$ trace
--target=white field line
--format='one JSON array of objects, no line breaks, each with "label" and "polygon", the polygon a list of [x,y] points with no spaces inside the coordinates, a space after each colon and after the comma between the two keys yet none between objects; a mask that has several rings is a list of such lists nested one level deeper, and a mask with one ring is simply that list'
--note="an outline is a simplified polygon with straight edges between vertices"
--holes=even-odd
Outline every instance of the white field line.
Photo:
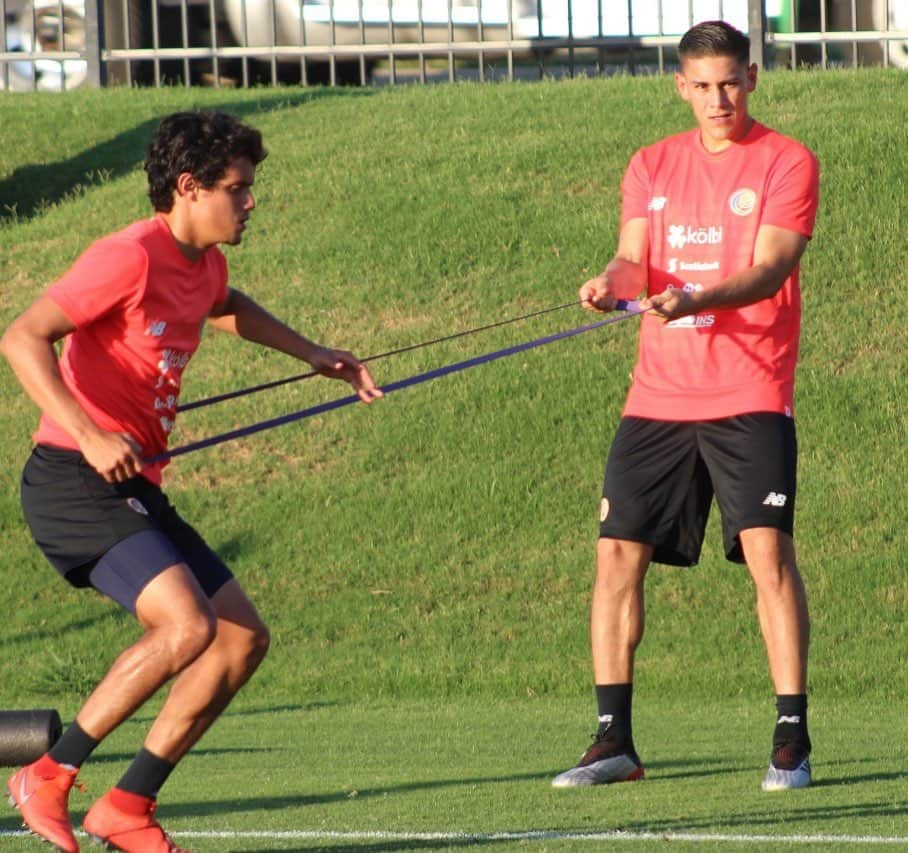
[{"label": "white field line", "polygon": [[[192,839],[322,841],[332,840],[353,842],[362,841],[408,842],[431,841],[474,842],[480,844],[503,841],[546,841],[633,842],[654,841],[679,842],[719,842],[749,844],[781,843],[790,844],[828,844],[908,845],[908,836],[809,834],[772,835],[766,834],[607,831],[603,832],[559,831],[536,830],[519,832],[472,833],[451,831],[423,832],[294,830],[278,831],[261,830],[241,831],[198,830],[168,830],[173,837]],[[0,837],[23,837],[30,834],[23,830],[0,830]]]}]

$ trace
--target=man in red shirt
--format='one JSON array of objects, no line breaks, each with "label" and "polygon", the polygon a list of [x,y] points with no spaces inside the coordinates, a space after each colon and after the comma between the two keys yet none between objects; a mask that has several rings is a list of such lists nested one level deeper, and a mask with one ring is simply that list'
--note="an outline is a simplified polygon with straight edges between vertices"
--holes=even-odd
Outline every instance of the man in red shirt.
[{"label": "man in red shirt", "polygon": [[602,274],[582,285],[579,296],[590,310],[609,311],[616,302],[645,292],[638,358],[623,414],[606,464],[591,620],[591,642],[599,724],[594,740],[577,765],[553,778],[557,788],[641,779],[645,771],[633,744],[631,714],[634,657],[644,632],[644,577],[652,561],[685,567],[697,563],[713,494],[720,508],[727,559],[746,563],[755,585],[758,615],[776,695],[777,719],[764,791],[806,787],[811,781],[806,689],[809,624],[805,590],[796,566],[793,532],[797,451],[793,411],[793,390],[800,321],[799,260],[812,234],[818,200],[818,164],[810,150],[756,122],[748,113],[748,97],[757,84],[757,67],[750,63],[748,37],[722,21],[698,23],[684,35],[679,45],[680,71],[674,76],[678,93],[692,108],[697,129],[665,139],[634,154],[622,183],[622,221],[617,250]]},{"label": "man in red shirt", "polygon": [[[164,453],[174,423],[183,371],[198,345],[203,322],[302,359],[324,375],[348,381],[366,404],[382,395],[366,368],[349,352],[321,347],[284,325],[242,292],[227,286],[227,265],[218,243],[239,244],[255,205],[252,190],[256,168],[266,155],[259,132],[222,112],[172,114],[161,122],[145,161],[154,216],[94,243],[63,276],[10,325],[0,345],[26,392],[42,410],[33,450],[22,476],[22,504],[32,535],[51,563],[73,586],[95,588],[134,614],[145,633],[119,656],[49,753],[13,774],[8,783],[10,797],[29,829],[67,853],[79,850],[68,816],[68,796],[79,768],[98,744],[170,679],[175,681],[138,754],[119,782],[90,808],[82,824],[89,835],[115,849],[132,853],[179,853],[154,818],[157,793],[176,764],[215,720],[262,661],[269,645],[268,629],[230,570],[174,508],[160,489],[162,462],[147,462]],[[65,338],[59,361],[53,343]]]}]

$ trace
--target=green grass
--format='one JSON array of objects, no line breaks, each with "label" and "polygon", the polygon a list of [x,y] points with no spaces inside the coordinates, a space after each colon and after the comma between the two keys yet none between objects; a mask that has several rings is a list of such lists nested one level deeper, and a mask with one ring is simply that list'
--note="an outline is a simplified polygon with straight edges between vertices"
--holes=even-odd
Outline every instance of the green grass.
[{"label": "green grass", "polygon": [[[714,518],[700,565],[691,571],[654,567],[648,582],[648,632],[637,663],[637,737],[651,773],[646,785],[566,795],[548,790],[547,777],[580,752],[592,715],[586,622],[602,467],[635,356],[635,324],[621,324],[394,394],[373,407],[352,407],[178,459],[167,472],[172,500],[228,559],[273,628],[273,652],[240,701],[169,783],[162,812],[175,828],[506,831],[578,829],[908,835],[906,766],[908,661],[906,500],[908,352],[903,148],[908,89],[897,71],[764,73],[751,105],[759,119],[810,144],[822,161],[822,202],[815,237],[803,263],[804,323],[797,403],[801,457],[797,541],[812,611],[811,702],[818,779],[833,780],[792,799],[766,801],[757,791],[771,726],[771,695],[747,572],[723,560]],[[568,301],[615,248],[621,173],[635,147],[690,125],[666,78],[617,79],[371,90],[126,91],[0,96],[0,326],[6,326],[90,241],[148,212],[140,161],[157,118],[179,108],[216,105],[239,113],[262,130],[270,151],[256,182],[258,209],[242,246],[228,251],[233,282],[311,336],[365,356]],[[62,586],[27,537],[18,505],[18,478],[36,416],[5,365],[0,366],[0,545],[5,583],[0,590],[0,708],[58,706],[65,718],[137,628],[103,600]],[[187,372],[186,401],[301,371],[288,359],[212,333]],[[346,394],[346,388],[317,379],[183,415],[173,440],[177,445]],[[374,363],[381,383],[580,324],[589,315],[570,310]],[[103,749],[93,790],[114,779],[142,736],[143,723],[129,723]],[[317,849],[329,840],[221,842],[185,839],[199,850]],[[364,850],[400,849],[403,841],[336,842]],[[0,836],[0,847],[31,849],[31,842]],[[466,845],[421,841],[411,850]]]},{"label": "green grass", "polygon": [[[638,713],[639,745],[647,756],[648,777],[644,783],[590,789],[556,790],[548,779],[583,747],[577,736],[589,721],[580,709],[548,699],[375,702],[367,704],[315,701],[275,707],[242,701],[176,770],[162,796],[161,818],[177,839],[199,853],[281,850],[421,850],[471,847],[600,850],[603,841],[559,839],[562,834],[626,833],[636,839],[616,849],[648,849],[662,845],[646,835],[679,836],[726,836],[722,842],[684,842],[684,849],[791,850],[791,842],[732,843],[727,836],[850,836],[906,838],[904,767],[908,756],[905,740],[891,745],[891,732],[901,724],[900,711],[861,703],[834,711],[824,708],[814,716],[817,768],[813,789],[769,796],[758,790],[767,755],[762,736],[772,716],[734,700],[706,701],[694,713],[686,704],[653,695]],[[100,750],[79,776],[89,790],[71,795],[71,811],[78,822],[96,795],[115,782],[150,719],[146,714],[122,727]],[[3,850],[40,849],[32,839],[0,837]],[[853,709],[868,714],[859,743],[852,735]],[[532,831],[552,837],[493,840],[496,832],[527,836]],[[405,833],[443,833],[443,838],[405,838]],[[814,849],[847,849],[849,844],[811,844]],[[0,832],[16,827],[13,818],[0,818]],[[237,836],[212,838],[212,830]],[[262,837],[263,831],[286,837]],[[708,726],[698,719],[708,713]]]}]

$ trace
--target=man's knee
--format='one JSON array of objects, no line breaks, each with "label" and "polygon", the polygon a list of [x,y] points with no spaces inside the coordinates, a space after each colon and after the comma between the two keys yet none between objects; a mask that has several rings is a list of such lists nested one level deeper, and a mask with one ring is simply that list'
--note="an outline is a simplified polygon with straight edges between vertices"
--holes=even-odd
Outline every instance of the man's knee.
[{"label": "man's knee", "polygon": [[259,622],[249,634],[246,645],[245,656],[249,670],[253,672],[265,658],[270,647],[271,640],[269,631],[267,627],[264,623]]},{"label": "man's knee", "polygon": [[214,641],[217,633],[217,619],[212,609],[196,611],[175,622],[161,626],[159,630],[163,634],[175,671],[180,671],[188,666],[207,650]]},{"label": "man's knee", "polygon": [[771,528],[753,528],[740,532],[740,539],[746,563],[755,583],[759,586],[768,590],[780,588],[794,583],[800,585],[801,581],[797,566],[794,544],[791,536],[785,532]]},{"label": "man's knee", "polygon": [[597,585],[612,588],[636,587],[643,582],[652,554],[652,547],[643,544],[624,540],[602,537],[597,542]]},{"label": "man's knee", "polygon": [[220,621],[220,634],[217,645],[217,652],[227,672],[232,673],[231,677],[244,681],[251,676],[266,657],[270,644],[270,631],[258,618],[244,620],[242,626],[225,620]]}]

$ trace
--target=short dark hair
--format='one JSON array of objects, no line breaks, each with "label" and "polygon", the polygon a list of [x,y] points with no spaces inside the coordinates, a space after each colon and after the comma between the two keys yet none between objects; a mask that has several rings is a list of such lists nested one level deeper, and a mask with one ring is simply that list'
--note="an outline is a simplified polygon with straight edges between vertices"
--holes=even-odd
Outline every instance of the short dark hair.
[{"label": "short dark hair", "polygon": [[683,36],[679,44],[678,52],[682,65],[685,59],[712,56],[725,56],[733,58],[743,65],[750,65],[750,40],[747,35],[724,21],[704,21],[690,28]]},{"label": "short dark hair", "polygon": [[144,166],[148,179],[148,194],[155,212],[169,212],[173,206],[173,194],[178,176],[187,171],[205,188],[213,187],[224,175],[231,162],[244,156],[257,166],[267,155],[260,132],[231,115],[218,111],[175,112],[162,119],[147,153]]}]

